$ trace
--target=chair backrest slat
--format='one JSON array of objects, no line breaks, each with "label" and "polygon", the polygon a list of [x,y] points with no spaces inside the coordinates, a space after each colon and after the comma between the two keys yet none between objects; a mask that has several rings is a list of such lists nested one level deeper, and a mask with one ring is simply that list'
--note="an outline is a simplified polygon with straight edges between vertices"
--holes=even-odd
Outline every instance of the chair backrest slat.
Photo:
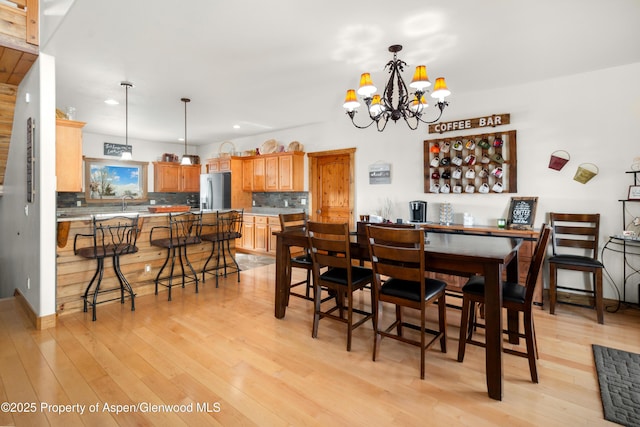
[{"label": "chair backrest slat", "polygon": [[[584,255],[596,259],[598,255],[599,226],[600,214],[579,214],[557,213],[552,212],[550,215],[550,223],[552,230],[552,250],[554,255],[558,255],[561,248],[566,248],[581,249],[585,251]],[[583,255],[577,253],[575,255]]]},{"label": "chair backrest slat", "polygon": [[[425,271],[424,238],[424,233],[421,229],[409,228],[394,228],[386,226],[377,226],[372,224],[366,227],[366,231],[373,272],[377,290],[380,285],[380,276],[386,276],[398,279],[419,282],[423,282]],[[424,300],[424,286],[421,286],[422,300]]]},{"label": "chair backrest slat", "polygon": [[304,212],[299,212],[301,213],[279,214],[279,219],[282,231],[289,231],[293,229],[306,229],[308,219],[307,218],[307,214]]},{"label": "chair backrest slat", "polygon": [[316,267],[320,265],[338,268],[348,268],[351,264],[350,245],[348,224],[334,223],[320,223],[311,221],[307,223],[310,252],[314,262],[314,275]]}]

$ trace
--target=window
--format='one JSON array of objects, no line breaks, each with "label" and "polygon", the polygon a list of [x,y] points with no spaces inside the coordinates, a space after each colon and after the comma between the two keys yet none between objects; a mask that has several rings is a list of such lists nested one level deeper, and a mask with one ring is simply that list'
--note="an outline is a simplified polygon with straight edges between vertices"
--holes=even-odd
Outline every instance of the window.
[{"label": "window", "polygon": [[85,158],[85,197],[87,202],[111,202],[122,197],[129,196],[133,199],[138,200],[147,200],[147,162],[125,161],[112,160],[108,159]]}]

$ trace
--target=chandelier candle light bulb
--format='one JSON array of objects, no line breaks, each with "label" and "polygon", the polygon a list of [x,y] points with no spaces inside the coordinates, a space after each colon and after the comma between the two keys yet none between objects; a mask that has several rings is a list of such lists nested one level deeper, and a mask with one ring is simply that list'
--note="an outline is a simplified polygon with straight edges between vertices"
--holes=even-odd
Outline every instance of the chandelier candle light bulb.
[{"label": "chandelier candle light bulb", "polygon": [[393,53],[393,59],[387,63],[385,67],[391,75],[381,96],[375,93],[377,89],[373,84],[370,73],[362,73],[360,80],[360,85],[357,92],[366,104],[370,122],[362,126],[356,123],[354,118],[360,105],[354,89],[348,89],[343,106],[355,127],[362,129],[367,128],[375,123],[378,131],[383,131],[389,120],[397,121],[403,119],[412,130],[416,130],[420,122],[428,124],[438,122],[448,104],[444,99],[451,94],[442,76],[437,78],[431,96],[439,101],[435,104],[439,111],[438,117],[431,121],[423,120],[422,115],[428,106],[424,96],[431,84],[428,78],[426,65],[418,65],[415,70],[412,81],[408,86],[416,91],[411,95],[400,73],[404,70],[405,62],[397,58],[397,53],[402,50],[402,45],[391,45],[388,50]]}]

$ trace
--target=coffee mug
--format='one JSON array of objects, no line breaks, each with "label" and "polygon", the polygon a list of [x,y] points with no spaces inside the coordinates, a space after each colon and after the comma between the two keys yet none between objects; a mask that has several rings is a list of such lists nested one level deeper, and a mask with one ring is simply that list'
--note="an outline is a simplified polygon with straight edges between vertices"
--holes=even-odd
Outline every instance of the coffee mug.
[{"label": "coffee mug", "polygon": [[440,160],[438,156],[436,156],[431,160],[430,165],[433,167],[438,167],[440,163]]},{"label": "coffee mug", "polygon": [[501,182],[496,182],[492,188],[493,191],[497,193],[501,193],[503,190],[503,186]]},{"label": "coffee mug", "polygon": [[481,161],[482,164],[486,164],[490,163],[491,159],[486,155],[483,155]]},{"label": "coffee mug", "polygon": [[479,188],[478,191],[481,193],[489,193],[489,185],[487,183],[483,183]]},{"label": "coffee mug", "polygon": [[451,189],[449,184],[445,184],[440,188],[440,192],[443,193],[450,193],[450,191]]},{"label": "coffee mug", "polygon": [[462,186],[460,184],[456,184],[452,189],[453,193],[459,194],[462,193]]},{"label": "coffee mug", "polygon": [[502,164],[504,161],[504,159],[500,153],[495,153],[491,156],[491,160],[492,160],[495,162]]},{"label": "coffee mug", "polygon": [[502,147],[503,145],[503,140],[500,138],[495,138],[493,142],[493,146],[496,147]]},{"label": "coffee mug", "polygon": [[491,171],[491,174],[497,178],[501,178],[503,175],[503,170],[501,167],[497,167]]},{"label": "coffee mug", "polygon": [[460,179],[462,176],[462,171],[460,168],[456,168],[452,173],[452,178],[455,179]]},{"label": "coffee mug", "polygon": [[449,157],[444,157],[440,160],[440,164],[444,166],[448,166],[450,164],[451,160]]},{"label": "coffee mug", "polygon": [[436,153],[436,154],[440,152],[440,146],[436,143],[430,147],[430,152],[432,153]]},{"label": "coffee mug", "polygon": [[475,155],[467,155],[464,160],[466,164],[470,165],[474,165],[476,163],[476,159]]},{"label": "coffee mug", "polygon": [[478,142],[478,146],[484,149],[489,149],[490,147],[490,145],[487,139],[481,139],[479,143]]},{"label": "coffee mug", "polygon": [[440,185],[436,183],[437,184],[432,184],[430,188],[430,192],[434,193],[438,193],[440,190]]},{"label": "coffee mug", "polygon": [[440,179],[440,174],[437,170],[436,172],[433,172],[431,176],[432,179]]},{"label": "coffee mug", "polygon": [[452,159],[451,158],[451,163],[457,166],[463,165],[462,164],[463,160],[462,159],[460,156],[457,156]]},{"label": "coffee mug", "polygon": [[473,169],[468,169],[465,174],[465,178],[470,179],[474,179],[476,175],[475,170]]},{"label": "coffee mug", "polygon": [[470,139],[465,144],[465,148],[468,150],[474,150],[476,146],[476,144],[474,140]]},{"label": "coffee mug", "polygon": [[459,140],[455,142],[452,147],[454,150],[461,151],[463,148],[463,144],[461,140]]},{"label": "coffee mug", "polygon": [[451,178],[451,174],[450,171],[447,170],[443,172],[441,176],[444,179],[449,179]]},{"label": "coffee mug", "polygon": [[484,168],[478,172],[478,177],[482,178],[486,178],[489,174],[489,172],[487,168]]},{"label": "coffee mug", "polygon": [[450,150],[450,143],[449,141],[445,141],[441,146],[440,150],[441,150],[442,153],[448,153]]},{"label": "coffee mug", "polygon": [[475,187],[473,185],[469,184],[465,187],[465,192],[468,193],[474,193],[475,191]]}]

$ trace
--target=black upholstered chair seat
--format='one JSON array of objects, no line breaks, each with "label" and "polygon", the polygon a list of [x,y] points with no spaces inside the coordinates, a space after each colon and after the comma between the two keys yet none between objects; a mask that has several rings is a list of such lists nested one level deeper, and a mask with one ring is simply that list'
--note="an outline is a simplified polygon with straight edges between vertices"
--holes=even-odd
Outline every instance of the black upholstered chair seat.
[{"label": "black upholstered chair seat", "polygon": [[291,262],[293,263],[302,264],[310,266],[312,265],[312,260],[310,255],[306,254],[300,256],[292,257]]},{"label": "black upholstered chair seat", "polygon": [[[365,284],[370,283],[372,279],[372,270],[364,267],[353,266],[351,270],[352,284],[355,287]],[[342,268],[331,268],[324,273],[320,275],[320,279],[341,285],[347,286],[347,270]]]},{"label": "black upholstered chair seat", "polygon": [[[419,302],[421,297],[420,284],[417,282],[391,278],[382,284],[379,292],[382,295],[401,298],[413,301]],[[443,291],[446,287],[446,283],[439,280],[427,278],[424,283],[425,289],[425,300],[429,300]]]},{"label": "black upholstered chair seat", "polygon": [[[508,301],[521,304],[525,304],[526,288],[518,283],[509,282],[502,282],[503,301]],[[472,276],[467,283],[462,289],[463,293],[473,294],[479,296],[484,296],[485,290],[485,281],[484,276]]]},{"label": "black upholstered chair seat", "polygon": [[593,258],[588,257],[584,256],[574,255],[557,255],[549,257],[548,261],[555,263],[559,265],[570,265],[591,268],[603,268],[603,264],[599,261]]}]

